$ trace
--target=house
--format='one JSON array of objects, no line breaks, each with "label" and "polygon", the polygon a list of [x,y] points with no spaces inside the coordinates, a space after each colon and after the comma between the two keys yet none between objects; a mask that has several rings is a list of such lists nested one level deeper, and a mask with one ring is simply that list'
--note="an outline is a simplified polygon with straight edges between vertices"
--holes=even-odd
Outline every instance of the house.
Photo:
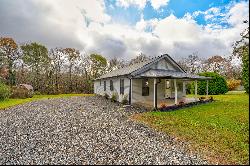
[{"label": "house", "polygon": [[208,93],[208,83],[209,77],[199,76],[186,73],[167,53],[158,57],[122,68],[115,70],[105,74],[98,78],[94,82],[94,93],[102,95],[108,94],[110,96],[114,93],[116,93],[119,101],[121,102],[124,97],[127,97],[129,104],[138,104],[146,106],[152,106],[156,108],[163,102],[170,104],[178,104],[178,102],[185,99],[186,94],[186,90],[185,86],[188,81],[195,81],[195,95],[197,95],[197,80],[207,80],[207,95]]}]

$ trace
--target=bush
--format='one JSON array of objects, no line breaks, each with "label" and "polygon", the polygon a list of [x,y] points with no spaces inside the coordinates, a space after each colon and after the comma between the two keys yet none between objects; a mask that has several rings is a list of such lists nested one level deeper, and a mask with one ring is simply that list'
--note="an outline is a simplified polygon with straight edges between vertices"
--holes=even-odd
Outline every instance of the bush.
[{"label": "bush", "polygon": [[109,99],[109,95],[106,93],[104,93],[104,97],[107,99]]},{"label": "bush", "polygon": [[2,101],[8,99],[11,93],[10,88],[6,85],[0,82],[0,101]]},{"label": "bush", "polygon": [[183,101],[182,99],[180,102],[179,100],[179,105],[184,105],[185,103],[184,99]]},{"label": "bush", "polygon": [[200,98],[199,96],[199,101],[203,101],[207,98],[203,96],[202,96]]},{"label": "bush", "polygon": [[[212,95],[225,94],[227,91],[228,93],[228,88],[226,80],[220,75],[216,73],[212,72],[205,72],[198,75],[202,76],[211,77],[214,79],[210,80],[209,79],[208,92],[208,93]],[[206,84],[207,86],[206,80],[202,81],[198,81],[197,85],[198,85],[197,93],[200,95],[206,95]],[[194,92],[195,86],[193,82],[192,84],[192,88],[191,90],[193,94]]]},{"label": "bush", "polygon": [[159,110],[160,109],[161,110],[165,110],[167,108],[167,104],[163,103],[161,103],[160,106]]},{"label": "bush", "polygon": [[113,92],[111,97],[111,101],[114,102],[116,102],[118,97],[118,94],[115,92]]},{"label": "bush", "polygon": [[237,87],[241,85],[241,80],[230,79],[232,80],[228,80],[227,83],[228,88],[231,92],[231,90],[236,90]]},{"label": "bush", "polygon": [[126,104],[128,104],[128,98],[127,100],[128,96],[126,93],[123,97],[122,101],[120,102],[125,105]]},{"label": "bush", "polygon": [[247,94],[248,92],[249,94],[249,50],[247,49],[245,49],[244,53],[243,51],[242,64],[243,62],[242,66],[243,64],[242,72],[242,76],[244,88]]},{"label": "bush", "polygon": [[34,94],[35,95],[41,95],[43,94],[39,91],[35,91]]},{"label": "bush", "polygon": [[14,86],[13,88],[12,86],[12,92],[10,97],[13,98],[19,98],[23,99],[27,98],[31,98],[33,95],[30,91],[25,88],[21,87]]}]

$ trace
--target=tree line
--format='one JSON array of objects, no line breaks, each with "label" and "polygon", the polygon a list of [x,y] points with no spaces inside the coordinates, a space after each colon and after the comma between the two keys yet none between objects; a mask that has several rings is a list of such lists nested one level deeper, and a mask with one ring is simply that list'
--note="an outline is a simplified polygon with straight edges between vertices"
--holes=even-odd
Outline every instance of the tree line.
[{"label": "tree line", "polygon": [[[104,56],[97,54],[93,54],[87,55],[74,48],[55,48],[49,49],[39,43],[34,42],[18,45],[13,38],[5,37],[0,37],[0,81],[1,81],[10,86],[14,86],[18,84],[24,83],[32,85],[35,91],[46,94],[73,93],[93,93],[93,80],[105,73],[110,72],[110,71],[152,58],[143,54],[142,53],[133,59],[125,61],[125,60],[115,58],[108,60]],[[246,90],[248,93],[249,85],[249,48],[248,44],[249,40],[249,27],[240,35],[242,36],[241,40],[234,42],[236,43],[232,46],[234,51],[232,55],[226,58],[219,55],[216,55],[206,59],[200,59],[198,53],[194,53],[183,59],[177,62],[189,73],[196,74],[203,72],[215,72],[223,76],[228,79],[242,80]],[[240,65],[234,65],[231,60],[236,57],[241,61]]]},{"label": "tree line", "polygon": [[97,54],[93,54],[87,55],[74,48],[57,48],[47,49],[44,45],[35,42],[18,45],[13,38],[5,37],[0,37],[0,81],[1,81],[10,86],[14,86],[23,83],[32,85],[35,91],[46,94],[75,93],[93,93],[93,80],[105,73],[143,60],[150,59],[145,55],[141,54],[137,57],[128,61],[122,60],[115,58],[108,60],[104,56]]}]

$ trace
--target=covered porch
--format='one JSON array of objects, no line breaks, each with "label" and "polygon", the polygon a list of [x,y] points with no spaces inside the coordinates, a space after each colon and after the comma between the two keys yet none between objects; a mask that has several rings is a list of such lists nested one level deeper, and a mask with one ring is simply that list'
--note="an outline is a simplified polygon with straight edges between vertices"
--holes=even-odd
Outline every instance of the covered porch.
[{"label": "covered porch", "polygon": [[[189,103],[194,102],[199,100],[197,95],[198,91],[198,86],[197,82],[200,80],[206,81],[206,94],[208,97],[208,89],[210,77],[199,76],[185,73],[181,72],[162,70],[152,70],[152,69],[140,75],[133,79],[131,79],[131,83],[133,81],[137,81],[137,79],[143,80],[147,80],[148,82],[147,83],[151,91],[150,91],[152,94],[143,98],[139,101],[137,96],[136,100],[132,103],[136,103],[140,105],[144,105],[145,107],[152,108],[159,108],[161,104],[164,104],[168,106],[174,105],[178,105],[180,102]],[[189,82],[194,82],[194,97],[190,98],[186,98],[186,84]],[[133,95],[136,95],[135,91],[132,90],[131,100],[133,100]],[[132,85],[131,89],[136,88],[137,83],[133,84]],[[152,100],[148,100],[149,97]],[[142,86],[142,90],[143,92],[143,88]],[[143,87],[143,82],[142,85]]]}]

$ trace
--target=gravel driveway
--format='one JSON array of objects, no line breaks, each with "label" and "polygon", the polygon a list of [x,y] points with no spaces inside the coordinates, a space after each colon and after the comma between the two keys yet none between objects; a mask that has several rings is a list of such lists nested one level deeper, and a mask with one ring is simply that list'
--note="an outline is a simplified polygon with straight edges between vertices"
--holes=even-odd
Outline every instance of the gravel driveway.
[{"label": "gravel driveway", "polygon": [[70,98],[42,100],[24,104],[4,110],[0,110],[0,164],[207,164],[206,162],[195,155],[191,155],[186,152],[169,137],[145,126],[134,122],[128,119],[128,116],[137,111],[135,108],[122,108],[116,103],[112,103],[101,97],[95,96],[91,97],[74,97]]}]

